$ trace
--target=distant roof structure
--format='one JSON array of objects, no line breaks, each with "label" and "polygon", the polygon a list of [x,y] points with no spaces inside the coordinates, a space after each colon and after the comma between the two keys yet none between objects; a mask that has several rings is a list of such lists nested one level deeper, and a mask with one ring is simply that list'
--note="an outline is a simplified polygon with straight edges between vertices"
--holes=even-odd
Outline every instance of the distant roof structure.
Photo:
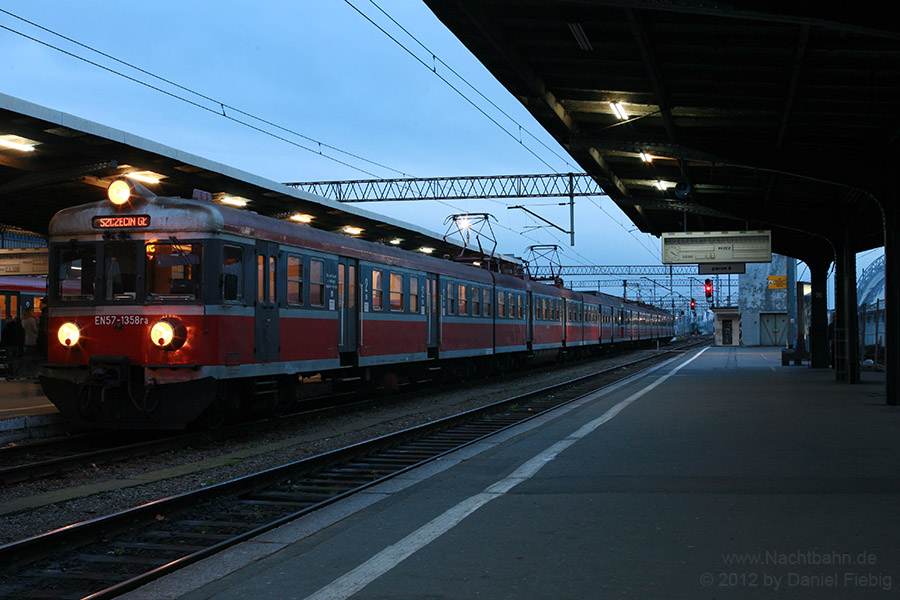
[{"label": "distant roof structure", "polygon": [[881,211],[873,197],[885,198],[900,140],[900,25],[875,3],[844,5],[782,3],[626,0],[424,0],[434,13],[596,181],[641,231],[657,235],[672,231],[713,231],[772,229],[775,252],[800,258],[833,256],[832,242],[847,232],[857,252],[883,244]]},{"label": "distant roof structure", "polygon": [[[19,229],[46,236],[50,218],[60,209],[102,199],[110,182],[120,176],[137,173],[149,174],[160,179],[156,184],[142,183],[158,195],[191,198],[196,190],[209,193],[215,202],[227,197],[248,200],[247,209],[268,216],[284,219],[296,214],[312,216],[311,226],[340,233],[346,225],[364,230],[354,237],[386,243],[400,239],[400,247],[413,251],[423,247],[433,248],[435,256],[458,256],[462,250],[460,242],[414,225],[318,196],[124,132],[0,93],[0,202],[3,206],[0,223],[8,229]],[[519,264],[517,259],[500,255],[501,262]]]}]

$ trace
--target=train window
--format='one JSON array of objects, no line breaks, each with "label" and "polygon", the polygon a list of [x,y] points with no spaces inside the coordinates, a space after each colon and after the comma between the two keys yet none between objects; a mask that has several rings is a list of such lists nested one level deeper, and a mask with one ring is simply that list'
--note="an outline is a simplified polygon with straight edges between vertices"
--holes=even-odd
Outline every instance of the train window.
[{"label": "train window", "polygon": [[311,306],[324,306],[324,291],[325,287],[324,282],[324,261],[315,259],[310,259],[309,277],[310,303]]},{"label": "train window", "polygon": [[202,245],[198,244],[182,244],[151,242],[146,245],[147,265],[147,296],[149,300],[168,299],[192,300],[200,297]]},{"label": "train window", "polygon": [[276,302],[276,283],[277,279],[276,274],[276,257],[270,256],[268,261],[269,265],[268,277],[269,279],[268,300],[270,304],[274,305]]},{"label": "train window", "polygon": [[510,292],[507,296],[508,318],[515,318],[515,298],[514,294]]},{"label": "train window", "polygon": [[383,310],[383,275],[382,271],[373,269],[372,274],[372,311],[379,311]]},{"label": "train window", "polygon": [[456,315],[456,286],[451,283],[447,283],[447,312],[452,315]]},{"label": "train window", "polygon": [[468,301],[467,286],[462,284],[458,285],[458,311],[459,315],[464,316],[468,315]]},{"label": "train window", "polygon": [[287,257],[287,304],[303,306],[304,265],[302,256],[289,254]]},{"label": "train window", "polygon": [[265,300],[265,255],[257,255],[257,301],[259,304],[263,304]]},{"label": "train window", "polygon": [[222,292],[222,299],[226,301],[238,301],[242,299],[243,289],[243,249],[239,247],[227,245],[223,247],[222,276],[221,288]]},{"label": "train window", "polygon": [[472,308],[472,312],[473,316],[481,316],[481,299],[482,295],[480,289],[473,287],[471,288]]},{"label": "train window", "polygon": [[356,309],[356,266],[350,265],[348,268],[348,279],[347,283],[348,287],[348,307],[351,311]]},{"label": "train window", "polygon": [[498,296],[497,311],[498,317],[506,317],[506,313],[505,294],[500,290],[497,295]]},{"label": "train window", "polygon": [[483,308],[483,312],[484,316],[489,317],[492,315],[491,298],[491,291],[486,289],[482,292]]},{"label": "train window", "polygon": [[390,273],[390,311],[403,311],[403,274]]},{"label": "train window", "polygon": [[59,279],[56,294],[59,301],[82,301],[94,299],[94,286],[96,270],[96,251],[94,246],[70,246],[58,248]]},{"label": "train window", "polygon": [[409,309],[411,313],[419,313],[419,295],[418,278],[416,277],[410,276],[409,281]]},{"label": "train window", "polygon": [[518,295],[517,298],[517,314],[519,319],[523,319],[524,315],[523,305],[524,303],[522,295]]},{"label": "train window", "polygon": [[104,247],[104,299],[108,301],[136,301],[136,283],[137,253],[136,246],[132,243],[110,243]]}]

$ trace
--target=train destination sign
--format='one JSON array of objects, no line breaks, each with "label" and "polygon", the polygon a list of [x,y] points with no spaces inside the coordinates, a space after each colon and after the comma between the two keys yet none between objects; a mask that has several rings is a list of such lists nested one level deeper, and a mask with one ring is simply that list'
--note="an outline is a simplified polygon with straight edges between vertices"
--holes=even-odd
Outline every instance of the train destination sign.
[{"label": "train destination sign", "polygon": [[757,231],[721,232],[698,232],[662,233],[662,264],[700,264],[723,263],[760,263],[771,262],[771,232],[766,230]]},{"label": "train destination sign", "polygon": [[129,215],[127,216],[94,216],[92,220],[92,226],[96,229],[142,228],[150,227],[151,219],[149,215]]}]

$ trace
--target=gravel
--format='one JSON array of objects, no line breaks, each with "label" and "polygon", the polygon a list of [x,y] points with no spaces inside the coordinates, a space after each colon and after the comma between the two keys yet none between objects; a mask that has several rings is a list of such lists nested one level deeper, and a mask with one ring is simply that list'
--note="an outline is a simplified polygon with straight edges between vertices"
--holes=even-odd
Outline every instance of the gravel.
[{"label": "gravel", "polygon": [[[35,505],[40,503],[34,496],[66,490],[79,496],[73,499],[40,506],[0,517],[0,544],[29,537],[82,521],[123,510],[169,496],[193,490],[294,461],[484,405],[544,385],[548,385],[606,368],[650,352],[644,351],[579,362],[550,371],[538,370],[448,389],[427,389],[415,400],[388,402],[353,413],[302,424],[302,432],[296,429],[255,434],[246,438],[212,442],[202,447],[189,448],[117,463],[68,472],[63,476],[8,486],[0,491],[0,503],[20,498],[33,498]],[[177,467],[184,471],[186,465],[188,473],[144,482],[140,478],[146,474]],[[71,490],[80,486],[95,486],[102,482],[114,482],[115,490],[96,493],[94,488],[82,492]],[[211,467],[199,463],[226,456],[223,466]]]}]

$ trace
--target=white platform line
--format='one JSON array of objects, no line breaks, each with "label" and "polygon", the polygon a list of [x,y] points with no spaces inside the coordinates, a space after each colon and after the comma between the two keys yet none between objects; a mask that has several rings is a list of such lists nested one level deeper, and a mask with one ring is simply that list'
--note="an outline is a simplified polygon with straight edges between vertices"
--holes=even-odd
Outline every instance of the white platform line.
[{"label": "white platform line", "polygon": [[700,356],[708,348],[704,348],[694,356],[654,382],[631,395],[608,410],[604,414],[583,426],[564,439],[554,444],[523,464],[507,477],[489,486],[482,492],[469,497],[396,543],[386,548],[359,566],[309,596],[304,600],[345,600],[454,527],[485,504],[507,493],[516,486],[532,477],[548,462],[556,458],[561,452],[618,415],[623,409],[660,385]]}]

